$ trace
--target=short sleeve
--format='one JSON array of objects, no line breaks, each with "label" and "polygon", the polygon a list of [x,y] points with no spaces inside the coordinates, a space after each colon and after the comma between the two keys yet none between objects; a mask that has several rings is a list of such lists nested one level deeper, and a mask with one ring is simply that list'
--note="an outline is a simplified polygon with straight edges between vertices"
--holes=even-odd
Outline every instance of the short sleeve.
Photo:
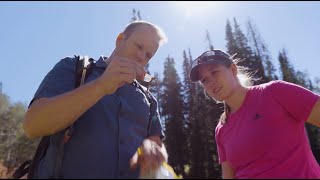
[{"label": "short sleeve", "polygon": [[221,140],[221,134],[220,129],[222,127],[218,125],[221,123],[219,123],[215,130],[215,138],[217,147],[218,159],[220,164],[221,164],[225,161],[227,161],[226,152],[223,144]]},{"label": "short sleeve", "polygon": [[150,94],[151,98],[153,102],[151,103],[155,104],[151,107],[151,116],[152,114],[151,121],[151,127],[150,131],[149,136],[160,135],[160,139],[162,139],[164,138],[164,134],[163,129],[161,123],[160,115],[159,112],[158,103],[156,99]]},{"label": "short sleeve", "polygon": [[75,77],[76,59],[71,57],[66,57],[58,62],[49,73],[45,76],[35,94],[32,100],[29,105],[29,106],[36,100],[44,97],[48,98],[56,96],[72,90],[73,88],[74,90]]},{"label": "short sleeve", "polygon": [[319,95],[316,94],[305,88],[295,84],[279,80],[275,81],[270,82],[269,88],[273,98],[285,109],[286,109],[289,114],[299,121],[305,122],[309,116],[311,112],[313,107],[319,98]]}]

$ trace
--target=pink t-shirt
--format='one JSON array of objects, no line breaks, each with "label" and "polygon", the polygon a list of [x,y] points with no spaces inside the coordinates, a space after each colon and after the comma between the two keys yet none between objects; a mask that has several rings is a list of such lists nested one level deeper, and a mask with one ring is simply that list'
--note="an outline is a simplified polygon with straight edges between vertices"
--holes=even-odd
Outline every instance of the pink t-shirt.
[{"label": "pink t-shirt", "polygon": [[219,123],[216,128],[215,132],[219,158],[220,163],[226,161],[230,162],[234,169],[236,178],[320,178],[320,168],[311,150],[308,140],[304,124],[310,114],[312,109],[316,102],[320,97],[308,90],[294,84],[278,80],[260,85],[250,87],[243,103],[237,111],[228,115],[227,123],[223,124]]}]

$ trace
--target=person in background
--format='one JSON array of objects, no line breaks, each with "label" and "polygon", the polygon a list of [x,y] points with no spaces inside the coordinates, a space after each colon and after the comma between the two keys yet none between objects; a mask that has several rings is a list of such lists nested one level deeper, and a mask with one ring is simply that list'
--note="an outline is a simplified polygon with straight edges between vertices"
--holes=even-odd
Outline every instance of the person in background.
[{"label": "person in background", "polygon": [[236,65],[237,59],[223,51],[215,48],[214,50],[205,52],[193,61],[192,68],[189,75],[192,82],[199,82],[204,89],[206,94],[210,96],[214,101],[224,103],[224,113],[221,115],[220,120],[216,127],[215,134],[219,159],[219,162],[222,166],[222,178],[298,178],[303,179],[307,178],[320,179],[320,168],[311,150],[305,128],[305,123],[310,123],[318,127],[320,126],[320,96],[298,85],[280,80],[271,81],[267,83],[253,86],[247,85],[250,80],[243,70],[243,68]]}]

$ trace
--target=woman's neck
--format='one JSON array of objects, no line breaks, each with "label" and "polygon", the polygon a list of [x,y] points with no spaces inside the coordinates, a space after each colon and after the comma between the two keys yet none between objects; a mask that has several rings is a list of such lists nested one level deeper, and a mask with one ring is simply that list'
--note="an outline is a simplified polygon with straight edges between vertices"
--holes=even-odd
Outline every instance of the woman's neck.
[{"label": "woman's neck", "polygon": [[236,88],[236,89],[229,98],[225,100],[225,103],[230,107],[230,111],[231,113],[235,112],[240,108],[244,101],[247,94],[248,90],[247,88],[240,85],[238,86],[240,87]]}]

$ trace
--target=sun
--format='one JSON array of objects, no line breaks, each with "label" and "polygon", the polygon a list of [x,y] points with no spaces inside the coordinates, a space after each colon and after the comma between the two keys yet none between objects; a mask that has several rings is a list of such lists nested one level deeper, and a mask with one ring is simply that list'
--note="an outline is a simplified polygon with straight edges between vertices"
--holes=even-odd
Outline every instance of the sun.
[{"label": "sun", "polygon": [[215,7],[217,3],[213,1],[178,1],[174,3],[177,5],[175,6],[177,6],[185,11],[185,15],[188,17],[190,17],[197,14],[202,14],[208,12],[210,9]]}]

